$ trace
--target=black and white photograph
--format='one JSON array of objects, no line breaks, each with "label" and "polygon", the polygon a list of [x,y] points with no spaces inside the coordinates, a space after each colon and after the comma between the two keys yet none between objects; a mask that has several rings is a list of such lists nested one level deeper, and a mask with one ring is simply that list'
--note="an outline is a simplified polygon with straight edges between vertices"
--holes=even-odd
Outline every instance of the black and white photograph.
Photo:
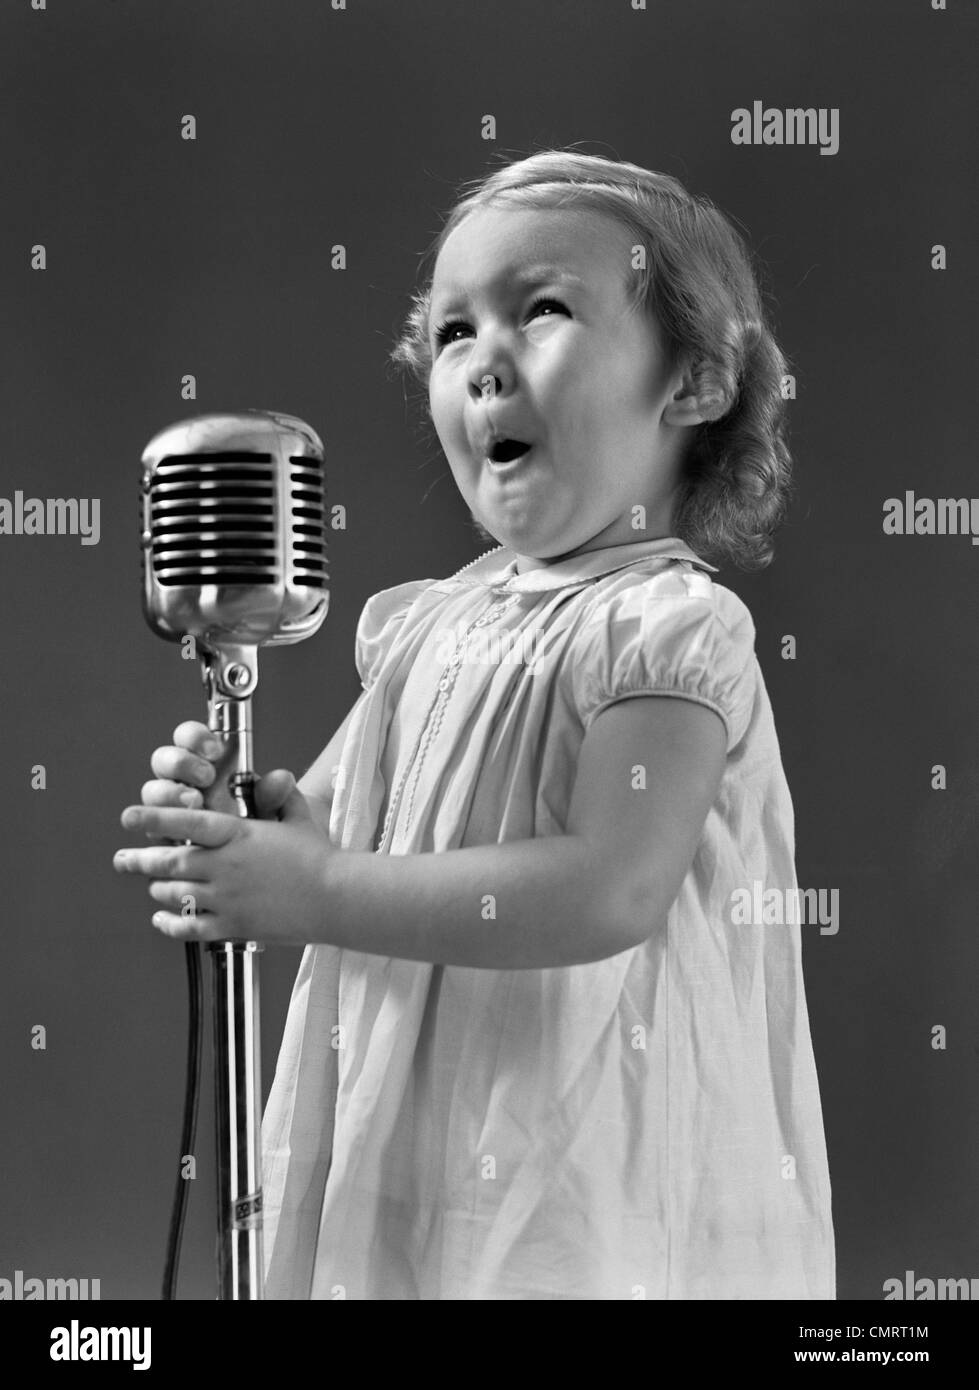
[{"label": "black and white photograph", "polygon": [[964,0],[1,0],[3,424],[0,506],[4,912],[0,1294],[38,1365],[74,1361],[169,1372],[201,1314],[143,1306],[216,1302],[669,1302],[645,1326],[717,1352],[742,1318],[762,1364],[787,1372],[808,1361],[941,1364],[979,1292],[979,518],[973,434],[978,8]]}]

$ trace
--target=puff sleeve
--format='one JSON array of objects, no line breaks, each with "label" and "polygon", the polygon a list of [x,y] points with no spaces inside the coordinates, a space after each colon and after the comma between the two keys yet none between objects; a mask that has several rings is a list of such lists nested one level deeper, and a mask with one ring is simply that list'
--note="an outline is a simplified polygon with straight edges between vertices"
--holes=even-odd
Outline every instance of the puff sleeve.
[{"label": "puff sleeve", "polygon": [[728,754],[740,742],[749,724],[754,703],[758,668],[754,650],[755,630],[749,610],[736,595],[702,575],[675,573],[628,585],[598,603],[585,621],[574,645],[572,679],[575,703],[585,730],[604,708],[623,699],[644,695],[663,695],[685,698],[713,709],[725,721]]},{"label": "puff sleeve", "polygon": [[357,626],[355,640],[355,663],[364,690],[369,690],[376,679],[382,663],[414,600],[435,580],[426,579],[413,581],[380,591],[371,596],[364,605]]}]

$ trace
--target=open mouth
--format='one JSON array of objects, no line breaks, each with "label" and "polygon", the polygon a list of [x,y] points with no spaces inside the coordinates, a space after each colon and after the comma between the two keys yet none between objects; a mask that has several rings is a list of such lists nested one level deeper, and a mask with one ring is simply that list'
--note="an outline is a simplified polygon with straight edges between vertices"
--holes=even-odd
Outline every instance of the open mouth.
[{"label": "open mouth", "polygon": [[495,442],[488,456],[489,460],[492,464],[501,465],[511,463],[524,456],[532,446],[525,442],[513,439],[503,439]]}]

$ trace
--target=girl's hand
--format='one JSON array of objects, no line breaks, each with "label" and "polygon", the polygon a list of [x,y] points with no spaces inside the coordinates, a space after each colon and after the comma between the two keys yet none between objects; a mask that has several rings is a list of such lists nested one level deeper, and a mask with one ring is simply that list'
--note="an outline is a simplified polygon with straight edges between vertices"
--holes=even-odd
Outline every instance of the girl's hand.
[{"label": "girl's hand", "polygon": [[[174,939],[208,941],[239,939],[274,944],[297,944],[325,940],[327,867],[330,856],[340,853],[317,825],[310,806],[289,772],[278,770],[260,778],[255,787],[256,807],[261,816],[279,810],[279,821],[254,820],[211,810],[154,805],[127,808],[121,817],[124,828],[144,830],[149,836],[171,841],[146,848],[120,850],[113,861],[116,871],[138,873],[152,880],[148,891],[162,909],[153,916],[153,926]],[[193,844],[173,843],[189,839]]]},{"label": "girl's hand", "polygon": [[150,762],[155,779],[145,782],[141,790],[141,801],[148,806],[169,806],[208,807],[214,810],[236,815],[236,806],[227,788],[227,778],[216,774],[226,755],[226,746],[204,723],[186,720],[174,730],[174,744],[154,749]]}]

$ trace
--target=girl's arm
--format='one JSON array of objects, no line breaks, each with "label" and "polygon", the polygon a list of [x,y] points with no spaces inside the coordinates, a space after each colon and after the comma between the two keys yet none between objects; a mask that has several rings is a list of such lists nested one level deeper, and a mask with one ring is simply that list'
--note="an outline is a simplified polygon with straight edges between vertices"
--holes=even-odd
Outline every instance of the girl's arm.
[{"label": "girl's arm", "polygon": [[680,698],[643,695],[609,705],[593,720],[581,747],[566,835],[432,853],[393,855],[346,851],[329,856],[324,866],[322,941],[352,950],[456,966],[498,969],[561,967],[602,959],[637,945],[663,924],[696,852],[707,815],[716,798],[726,760],[726,728],[720,717],[708,707]]},{"label": "girl's arm", "polygon": [[399,855],[343,850],[326,843],[303,796],[294,788],[285,802],[261,780],[255,802],[281,801],[281,821],[243,819],[206,810],[148,806],[128,808],[122,824],[153,835],[194,842],[120,851],[115,867],[151,877],[150,894],[167,909],[155,922],[164,933],[181,939],[319,942],[361,952],[455,966],[496,969],[558,968],[603,959],[635,946],[662,926],[692,861],[725,767],[725,723],[712,710],[692,701],[658,696],[622,699],[595,717],[582,743],[566,834],[435,853]]}]

